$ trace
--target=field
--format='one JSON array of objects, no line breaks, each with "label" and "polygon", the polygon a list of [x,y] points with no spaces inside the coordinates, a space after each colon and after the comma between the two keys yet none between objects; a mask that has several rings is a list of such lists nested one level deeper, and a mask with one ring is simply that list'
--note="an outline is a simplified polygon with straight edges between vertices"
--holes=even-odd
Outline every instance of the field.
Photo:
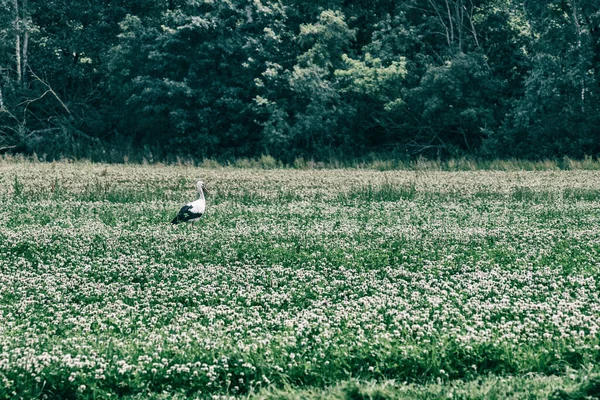
[{"label": "field", "polygon": [[[187,166],[109,165],[81,163],[37,163],[0,160],[0,398],[318,398],[355,399],[430,398],[584,398],[600,391],[600,174],[593,171],[382,171],[351,169],[325,170],[198,168]],[[194,227],[168,224],[181,205],[196,198],[194,182],[201,177],[208,184],[207,213]]]}]

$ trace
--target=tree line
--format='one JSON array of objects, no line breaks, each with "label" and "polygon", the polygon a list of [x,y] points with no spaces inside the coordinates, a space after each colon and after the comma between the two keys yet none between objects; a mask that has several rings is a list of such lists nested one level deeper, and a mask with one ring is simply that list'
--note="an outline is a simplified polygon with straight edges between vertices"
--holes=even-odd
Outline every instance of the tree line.
[{"label": "tree line", "polygon": [[359,157],[369,153],[398,157],[453,157],[457,156],[539,158],[598,156],[600,149],[600,4],[595,0],[324,0],[311,2],[295,0],[0,0],[0,150],[66,157],[108,158],[110,153],[151,152],[158,158],[168,155],[229,159],[267,154],[286,162],[298,157],[320,159]]}]

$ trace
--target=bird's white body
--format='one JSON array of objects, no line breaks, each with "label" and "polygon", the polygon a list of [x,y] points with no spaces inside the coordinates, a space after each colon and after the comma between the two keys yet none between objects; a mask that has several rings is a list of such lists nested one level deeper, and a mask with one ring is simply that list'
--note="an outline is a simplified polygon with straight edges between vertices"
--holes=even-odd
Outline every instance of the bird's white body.
[{"label": "bird's white body", "polygon": [[[186,204],[186,206],[191,206],[191,209],[188,210],[192,212],[192,213],[199,214],[204,214],[206,205],[204,197],[201,198],[197,200]],[[199,218],[192,218],[185,222],[191,222],[191,223],[195,222],[201,218],[202,217],[197,217]]]},{"label": "bird's white body", "polygon": [[198,181],[196,185],[199,195],[198,199],[183,206],[179,212],[171,222],[171,223],[175,225],[184,222],[193,224],[201,218],[204,213],[206,208],[206,204],[204,194],[204,184],[202,181]]}]

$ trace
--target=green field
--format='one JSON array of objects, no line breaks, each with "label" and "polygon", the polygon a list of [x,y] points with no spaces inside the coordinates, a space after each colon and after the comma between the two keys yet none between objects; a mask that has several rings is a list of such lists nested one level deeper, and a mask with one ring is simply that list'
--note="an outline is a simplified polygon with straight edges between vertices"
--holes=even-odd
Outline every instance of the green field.
[{"label": "green field", "polygon": [[[0,161],[0,398],[222,398],[226,397],[378,399],[407,398],[562,398],[600,393],[600,213],[600,173],[592,171],[472,172],[410,171],[196,168],[189,166],[148,166]],[[168,224],[183,203],[196,199],[195,180],[208,183],[207,214],[194,226]]]}]

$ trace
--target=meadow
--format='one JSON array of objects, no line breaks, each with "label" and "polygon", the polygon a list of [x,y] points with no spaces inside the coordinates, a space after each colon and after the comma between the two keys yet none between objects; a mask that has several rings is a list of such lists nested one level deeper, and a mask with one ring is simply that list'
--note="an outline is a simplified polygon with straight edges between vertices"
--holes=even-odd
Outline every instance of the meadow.
[{"label": "meadow", "polygon": [[[259,398],[282,399],[510,398],[585,398],[600,392],[600,173],[586,170],[513,171],[467,171],[340,169],[272,169],[147,165],[110,165],[79,162],[41,163],[0,159],[0,398],[92,399],[97,398]],[[197,196],[193,185],[198,178],[208,183],[207,212],[195,227],[168,224],[180,207]]]}]

